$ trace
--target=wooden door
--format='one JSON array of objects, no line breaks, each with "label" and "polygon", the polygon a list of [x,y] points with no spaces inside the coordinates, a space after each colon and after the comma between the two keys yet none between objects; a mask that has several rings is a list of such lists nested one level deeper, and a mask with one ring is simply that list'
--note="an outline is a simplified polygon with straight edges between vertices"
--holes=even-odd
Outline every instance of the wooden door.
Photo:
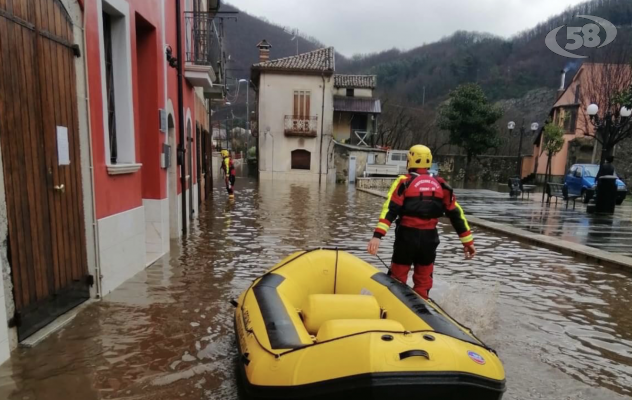
[{"label": "wooden door", "polygon": [[70,17],[59,0],[0,0],[0,113],[0,144],[2,152],[7,209],[9,254],[16,311],[13,321],[18,328],[18,339],[23,340],[65,312],[89,298],[90,279],[87,268],[80,159],[72,23]]}]

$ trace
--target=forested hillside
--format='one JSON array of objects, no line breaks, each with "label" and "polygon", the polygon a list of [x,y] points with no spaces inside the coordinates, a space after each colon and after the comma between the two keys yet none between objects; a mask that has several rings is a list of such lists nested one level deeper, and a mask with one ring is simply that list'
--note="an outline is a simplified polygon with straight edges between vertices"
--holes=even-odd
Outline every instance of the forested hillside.
[{"label": "forested hillside", "polygon": [[[575,7],[511,38],[503,38],[484,33],[460,31],[435,43],[425,45],[405,52],[393,49],[370,55],[357,55],[349,59],[337,54],[336,64],[338,73],[376,74],[378,78],[378,93],[384,103],[381,133],[391,141],[397,138],[397,146],[404,147],[414,141],[424,140],[445,150],[445,135],[435,127],[435,109],[444,101],[451,90],[464,83],[477,82],[482,86],[489,99],[499,102],[506,111],[505,116],[499,123],[499,130],[504,133],[503,125],[510,119],[520,122],[524,117],[528,124],[533,121],[544,122],[555,99],[555,91],[560,85],[560,71],[568,68],[567,83],[571,80],[583,60],[570,59],[554,54],[545,45],[545,37],[553,29],[562,25],[581,26],[591,21],[575,17],[579,15],[593,15],[607,19],[618,27],[618,38],[606,48],[576,51],[589,56],[591,62],[613,61],[626,63],[632,53],[632,0],[592,0]],[[258,61],[258,51],[255,46],[263,37],[272,44],[272,57],[277,58],[295,54],[296,48],[291,32],[241,11],[237,23],[226,23],[228,49],[232,59],[232,75],[239,78],[249,76],[249,65]],[[493,152],[497,154],[512,154],[517,148],[517,139],[503,136],[503,145]],[[313,39],[300,38],[300,53],[324,46]],[[559,41],[564,46],[565,37],[560,32]]]},{"label": "forested hillside", "polygon": [[[280,58],[296,54],[296,41],[293,40],[292,28],[279,26],[257,17],[248,14],[246,10],[240,10],[229,4],[222,5],[222,11],[238,11],[237,21],[225,21],[226,47],[231,59],[229,67],[233,77],[242,78],[249,75],[251,65],[258,62],[259,54],[256,46],[262,39],[266,39],[272,46],[271,53],[272,58]],[[299,44],[299,53],[308,52],[326,46],[315,39],[302,36],[298,38]],[[338,59],[343,59],[342,55],[337,55]]]},{"label": "forested hillside", "polygon": [[[479,82],[491,99],[517,98],[538,87],[559,87],[559,73],[562,68],[570,68],[570,80],[580,62],[554,54],[545,45],[545,36],[554,28],[563,25],[581,26],[591,21],[574,17],[587,14],[606,18],[619,27],[618,38],[607,48],[581,52],[590,56],[592,61],[602,61],[605,57],[623,53],[621,48],[630,46],[632,17],[632,0],[594,0],[579,5],[540,24],[536,27],[511,38],[506,39],[483,33],[467,32],[458,32],[440,41],[405,52],[391,50],[376,54],[355,57],[350,63],[338,63],[343,71],[352,72],[373,73],[378,75],[380,87],[385,91],[396,93],[410,103],[419,104],[423,101],[423,86],[427,87],[425,101],[442,100],[449,90],[464,82]],[[560,33],[560,41],[565,40]]]}]

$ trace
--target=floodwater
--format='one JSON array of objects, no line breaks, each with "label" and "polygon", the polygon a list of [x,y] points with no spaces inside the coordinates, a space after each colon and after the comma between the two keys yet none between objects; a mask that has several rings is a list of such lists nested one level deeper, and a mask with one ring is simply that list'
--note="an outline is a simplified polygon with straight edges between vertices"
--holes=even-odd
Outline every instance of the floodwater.
[{"label": "floodwater", "polygon": [[[380,261],[363,253],[383,200],[339,185],[320,192],[316,186],[278,182],[261,184],[242,177],[237,184],[237,200],[230,204],[219,187],[212,202],[203,210],[189,237],[174,252],[128,282],[101,301],[89,305],[71,323],[33,349],[20,349],[0,369],[0,399],[36,400],[145,399],[238,399],[233,370],[235,351],[232,326],[232,307],[229,303],[259,275],[283,257],[297,250],[322,245],[347,247],[379,267]],[[479,255],[474,261],[464,261],[456,235],[447,226],[441,226],[442,243],[435,273],[436,286],[431,295],[459,320],[473,328],[480,337],[498,350],[507,370],[508,399],[623,399],[632,394],[632,280],[630,274],[580,262],[557,253],[529,246],[486,232],[474,231]],[[388,261],[393,240],[390,234],[384,241],[380,254]]]}]

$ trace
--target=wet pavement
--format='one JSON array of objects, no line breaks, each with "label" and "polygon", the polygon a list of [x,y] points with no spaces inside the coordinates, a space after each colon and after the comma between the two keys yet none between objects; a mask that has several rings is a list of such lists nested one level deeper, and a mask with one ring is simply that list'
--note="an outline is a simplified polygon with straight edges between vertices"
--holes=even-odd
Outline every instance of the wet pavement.
[{"label": "wet pavement", "polygon": [[[380,262],[364,253],[383,199],[340,186],[321,191],[315,186],[278,182],[261,184],[241,177],[237,184],[237,201],[232,205],[219,189],[194,226],[192,234],[172,254],[130,280],[102,301],[88,306],[71,323],[33,349],[19,349],[0,369],[0,399],[36,400],[145,399],[238,399],[233,370],[236,351],[232,331],[232,307],[229,303],[259,275],[283,257],[296,250],[322,245],[343,246],[378,266]],[[472,327],[480,337],[498,350],[507,370],[508,391],[504,399],[623,399],[632,394],[632,276],[595,265],[583,263],[555,252],[521,244],[510,239],[480,231],[474,231],[480,255],[473,261],[464,261],[456,235],[444,225],[432,296],[459,320]],[[393,236],[388,234],[379,253],[386,260],[390,255]]]},{"label": "wet pavement", "polygon": [[556,207],[554,198],[552,206],[542,205],[541,201],[542,197],[541,193],[532,194],[530,200],[510,199],[508,193],[501,193],[489,190],[462,190],[457,189],[456,194],[465,211],[480,218],[487,219],[494,222],[506,224],[535,233],[556,237],[569,241],[597,248],[606,251],[632,257],[632,202],[624,202],[623,206],[618,206],[614,215],[595,215],[587,214],[585,205],[578,200],[576,204],[576,209],[572,210],[572,201],[567,211],[565,203],[560,199]]}]

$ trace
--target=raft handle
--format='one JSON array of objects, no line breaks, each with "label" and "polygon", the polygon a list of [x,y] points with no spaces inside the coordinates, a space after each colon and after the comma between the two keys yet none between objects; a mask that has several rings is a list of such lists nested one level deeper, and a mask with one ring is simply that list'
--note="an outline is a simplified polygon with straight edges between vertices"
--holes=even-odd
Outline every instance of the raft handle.
[{"label": "raft handle", "polygon": [[426,360],[430,360],[430,357],[428,352],[424,350],[411,350],[409,351],[403,352],[399,354],[400,361],[408,358],[415,357],[422,357],[428,359]]}]

